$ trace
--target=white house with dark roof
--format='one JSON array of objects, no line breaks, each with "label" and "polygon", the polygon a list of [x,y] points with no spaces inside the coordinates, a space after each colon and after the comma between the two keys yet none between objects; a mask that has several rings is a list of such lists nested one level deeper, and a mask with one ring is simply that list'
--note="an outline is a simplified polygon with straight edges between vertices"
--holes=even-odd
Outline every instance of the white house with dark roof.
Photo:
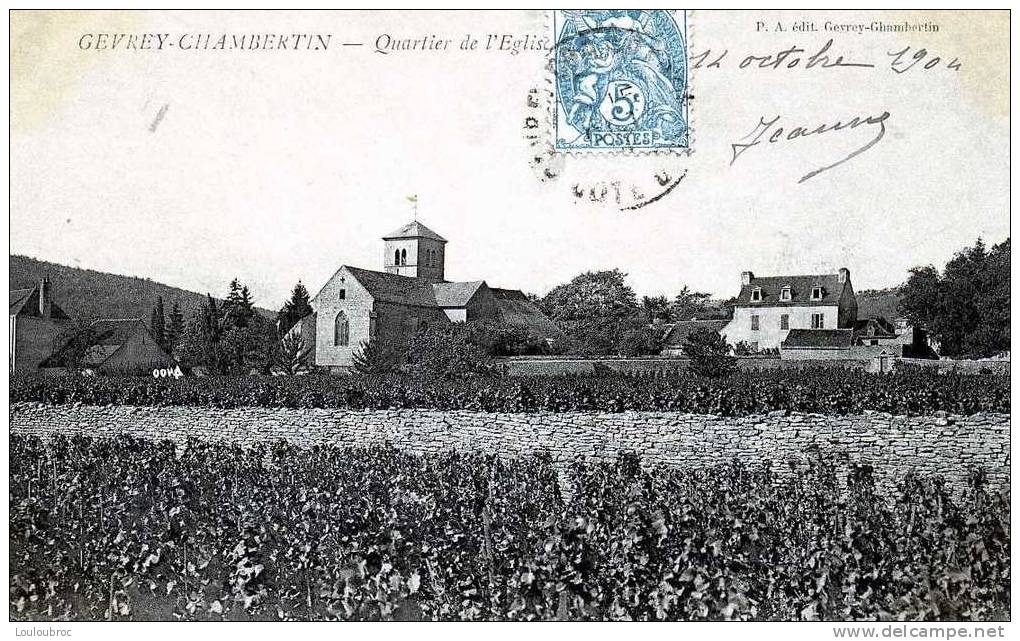
[{"label": "white house with dark roof", "polygon": [[445,239],[416,220],[384,236],[384,271],[374,271],[345,265],[340,267],[323,286],[311,301],[314,313],[303,319],[292,331],[300,334],[315,365],[343,371],[352,367],[354,357],[373,337],[391,343],[401,342],[425,324],[490,319],[526,327],[531,334],[548,341],[563,339],[563,333],[519,290],[490,288],[484,280],[457,282],[445,281]]},{"label": "white house with dark roof", "polygon": [[835,274],[757,277],[750,271],[742,272],[740,292],[736,300],[733,317],[720,332],[732,346],[742,341],[757,350],[778,349],[792,330],[853,330],[857,320],[858,307],[848,268],[842,268]]}]

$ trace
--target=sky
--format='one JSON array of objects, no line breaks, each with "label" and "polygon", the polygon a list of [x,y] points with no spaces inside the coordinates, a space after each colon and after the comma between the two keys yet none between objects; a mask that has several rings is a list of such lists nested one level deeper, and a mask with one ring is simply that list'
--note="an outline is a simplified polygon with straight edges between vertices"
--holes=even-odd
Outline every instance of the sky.
[{"label": "sky", "polygon": [[[726,52],[718,66],[690,70],[691,153],[549,155],[548,52],[486,49],[487,42],[550,40],[551,26],[546,12],[399,13],[15,12],[12,18],[10,253],[142,278],[221,296],[234,276],[249,284],[260,306],[277,308],[300,278],[314,294],[341,264],[382,269],[382,236],[412,219],[408,195],[419,195],[418,219],[448,239],[446,277],[542,293],[586,270],[620,268],[638,294],[674,294],[685,285],[725,298],[736,294],[743,269],[762,275],[830,272],[848,266],[857,290],[899,285],[913,265],[941,264],[980,236],[991,245],[1009,236],[1008,19],[1006,14],[694,12],[686,20],[690,54],[711,61]],[[173,42],[202,35],[329,33],[326,51],[96,50],[97,34],[167,33]],[[753,146],[733,161],[733,148],[764,120],[806,129],[887,112],[882,139],[849,161],[799,183],[812,170],[834,163],[870,142],[880,127],[872,125]],[[375,50],[378,45],[434,36],[451,41],[447,51]],[[938,24],[939,32],[855,33],[851,29],[870,24]],[[807,66],[807,58],[831,40],[828,57],[868,62],[873,68]],[[656,176],[683,177],[670,193],[640,209],[620,210],[656,193]],[[806,51],[794,68],[755,66],[790,46]],[[475,50],[459,49],[468,34],[480,42]],[[905,68],[922,47],[921,63]]]}]

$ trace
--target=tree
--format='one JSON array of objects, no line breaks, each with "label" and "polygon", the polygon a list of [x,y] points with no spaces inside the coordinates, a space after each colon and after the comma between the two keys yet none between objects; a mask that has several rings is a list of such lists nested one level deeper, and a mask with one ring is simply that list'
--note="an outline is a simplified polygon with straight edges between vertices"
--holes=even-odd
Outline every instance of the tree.
[{"label": "tree", "polygon": [[310,303],[310,296],[308,291],[303,284],[299,281],[292,290],[291,297],[283,306],[280,310],[277,315],[279,330],[282,334],[286,334],[296,323],[309,314],[313,312]]},{"label": "tree", "polygon": [[965,248],[954,255],[941,274],[933,265],[913,268],[903,289],[900,310],[914,324],[923,328],[938,342],[943,355],[954,357],[985,357],[1010,349],[1010,238],[988,250],[979,238],[974,246]]},{"label": "tree", "polygon": [[229,285],[230,290],[223,306],[223,310],[225,325],[228,329],[246,327],[251,320],[256,314],[254,310],[253,302],[248,287],[240,284],[239,280],[234,278]]},{"label": "tree", "polygon": [[188,367],[202,366],[208,368],[211,373],[223,373],[224,369],[223,359],[219,347],[220,338],[222,331],[220,315],[215,299],[207,294],[207,301],[196,311],[188,322],[175,350],[175,355],[179,362]]},{"label": "tree", "polygon": [[98,343],[100,338],[95,329],[95,323],[98,318],[98,314],[93,307],[83,304],[73,309],[69,315],[71,320],[54,338],[52,364],[65,368],[69,371],[77,371],[82,369],[86,366],[87,358]]},{"label": "tree", "polygon": [[546,354],[550,351],[549,345],[541,338],[533,335],[526,326],[485,319],[469,321],[463,324],[468,341],[484,349],[489,356],[497,357]]},{"label": "tree", "polygon": [[469,330],[461,323],[434,323],[422,327],[410,338],[407,348],[407,359],[411,367],[420,375],[433,378],[446,379],[489,374],[493,372],[493,359],[483,348],[469,340]]},{"label": "tree", "polygon": [[279,351],[281,344],[273,323],[255,312],[251,295],[247,288],[234,279],[231,283],[227,300],[220,307],[209,294],[206,302],[193,316],[185,328],[176,350],[177,359],[188,367],[203,366],[212,373],[225,374],[271,373],[273,366],[280,361]]},{"label": "tree", "polygon": [[573,352],[585,355],[619,354],[624,333],[635,321],[642,322],[645,316],[638,305],[635,293],[625,282],[626,274],[617,269],[605,271],[583,273],[567,283],[555,287],[542,299],[540,308],[561,327],[567,335]]},{"label": "tree", "polygon": [[677,321],[690,320],[695,318],[700,314],[708,312],[711,308],[708,303],[711,294],[691,290],[688,286],[684,286],[680,293],[676,296],[670,305],[670,314],[672,319]]},{"label": "tree", "polygon": [[568,322],[594,317],[605,318],[622,318],[635,315],[638,311],[636,295],[625,282],[626,274],[617,269],[604,271],[586,272],[576,277],[569,282],[555,287],[541,300],[541,308],[552,320]]},{"label": "tree", "polygon": [[672,316],[670,308],[670,303],[666,297],[661,295],[652,297],[646,296],[642,297],[641,304],[645,315],[646,321],[650,324],[658,322],[668,322],[672,320]]},{"label": "tree", "polygon": [[159,296],[151,315],[150,324],[150,330],[157,344],[163,349],[167,349],[166,332],[166,325],[163,298]]},{"label": "tree", "polygon": [[357,373],[368,376],[377,376],[395,372],[406,358],[405,350],[400,347],[381,340],[377,337],[373,337],[369,342],[363,343],[360,351],[354,354],[353,359],[354,368]]},{"label": "tree", "polygon": [[620,323],[619,329],[621,333],[617,346],[617,353],[624,356],[640,356],[660,353],[662,346],[662,333],[646,323],[640,322],[636,317]]},{"label": "tree", "polygon": [[170,355],[174,353],[184,333],[184,317],[179,304],[179,301],[175,300],[170,313],[169,318],[166,324],[165,339],[166,342],[165,349]]},{"label": "tree", "polygon": [[716,378],[729,375],[736,366],[736,359],[729,354],[730,349],[724,338],[716,331],[709,328],[700,327],[693,330],[686,339],[683,348],[684,353],[690,357],[690,369],[697,375]]}]

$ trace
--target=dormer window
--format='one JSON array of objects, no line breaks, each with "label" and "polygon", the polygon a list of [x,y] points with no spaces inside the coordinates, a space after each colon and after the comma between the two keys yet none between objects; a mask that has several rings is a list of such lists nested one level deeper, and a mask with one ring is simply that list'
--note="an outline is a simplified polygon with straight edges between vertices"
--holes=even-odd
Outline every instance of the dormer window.
[{"label": "dormer window", "polygon": [[792,300],[791,290],[791,286],[784,286],[781,290],[780,301],[788,301]]},{"label": "dormer window", "polygon": [[811,292],[811,296],[812,300],[822,300],[822,287],[818,286],[813,286]]},{"label": "dormer window", "polygon": [[751,302],[760,302],[762,299],[762,291],[760,287],[755,287],[751,293]]}]

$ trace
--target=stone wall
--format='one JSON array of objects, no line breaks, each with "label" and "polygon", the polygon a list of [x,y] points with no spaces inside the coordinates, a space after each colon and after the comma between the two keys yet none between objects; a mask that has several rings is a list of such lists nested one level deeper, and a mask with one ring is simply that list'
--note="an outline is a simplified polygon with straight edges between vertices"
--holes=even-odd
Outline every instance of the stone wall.
[{"label": "stone wall", "polygon": [[189,407],[55,406],[27,403],[10,406],[10,432],[48,437],[56,433],[104,436],[127,434],[145,438],[183,441],[194,437],[243,445],[284,439],[301,446],[324,444],[356,447],[385,443],[416,453],[433,453],[451,450],[477,450],[510,457],[533,451],[547,450],[561,464],[576,460],[611,460],[627,450],[639,454],[645,464],[678,467],[698,467],[739,460],[751,466],[770,460],[778,474],[791,474],[790,461],[801,465],[820,452],[831,456],[845,469],[847,463],[871,463],[876,469],[877,482],[889,488],[893,479],[911,469],[923,474],[942,474],[953,488],[963,488],[970,469],[983,468],[996,489],[1008,489],[1010,423],[1008,414],[905,416],[874,413],[852,416],[833,416],[777,412],[749,417],[721,417],[664,412],[522,414],[410,410],[356,411],[320,409],[226,409]]}]

